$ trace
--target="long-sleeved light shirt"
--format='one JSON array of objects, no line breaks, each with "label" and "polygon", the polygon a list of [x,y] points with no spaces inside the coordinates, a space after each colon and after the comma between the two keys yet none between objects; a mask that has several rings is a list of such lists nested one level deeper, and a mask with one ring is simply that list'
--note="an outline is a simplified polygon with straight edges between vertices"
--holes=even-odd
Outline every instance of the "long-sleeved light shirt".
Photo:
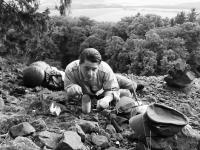
[{"label": "long-sleeved light shirt", "polygon": [[102,61],[99,66],[96,76],[92,81],[86,81],[83,76],[80,70],[79,61],[80,60],[76,60],[67,65],[66,69],[65,70],[65,74],[64,87],[67,92],[68,87],[69,88],[75,84],[79,85],[82,89],[83,94],[95,95],[97,96],[105,92],[104,95],[110,95],[112,94],[114,99],[119,99],[119,85],[117,81],[116,77],[111,68],[106,62]]}]

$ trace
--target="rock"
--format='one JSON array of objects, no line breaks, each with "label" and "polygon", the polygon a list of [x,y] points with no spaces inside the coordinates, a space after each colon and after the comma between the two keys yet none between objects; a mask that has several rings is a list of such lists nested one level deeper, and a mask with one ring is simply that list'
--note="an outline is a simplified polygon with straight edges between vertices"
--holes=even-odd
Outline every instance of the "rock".
[{"label": "rock", "polygon": [[69,131],[73,131],[77,132],[80,137],[81,137],[81,141],[83,141],[84,142],[86,138],[86,135],[82,129],[78,124],[75,124],[75,126],[73,126],[68,129]]},{"label": "rock", "polygon": [[27,150],[40,150],[40,146],[39,148],[34,142],[29,139],[25,137],[20,137],[20,136],[16,138],[15,138],[14,142],[13,140],[14,145],[18,145],[19,146],[23,149],[27,148],[25,149]]},{"label": "rock", "polygon": [[30,116],[26,115],[8,114],[10,115],[0,114],[0,127],[1,131],[0,129],[0,134],[4,134],[8,132],[9,129],[13,126],[22,122],[26,122],[30,120]]},{"label": "rock", "polygon": [[63,137],[62,134],[60,134],[53,132],[45,131],[43,131],[39,133],[36,140],[36,144],[40,146],[41,147],[46,146],[48,148],[53,149],[57,147],[55,146],[57,146],[59,142],[62,138]]},{"label": "rock", "polygon": [[20,137],[20,136],[16,138],[15,139],[15,140],[11,142],[10,143],[10,144],[5,145],[1,145],[0,150],[40,150],[40,146],[39,148],[34,142],[29,139],[25,137]]},{"label": "rock", "polygon": [[65,132],[64,133],[64,138],[62,142],[60,143],[59,144],[56,148],[55,150],[65,150],[63,149],[70,150],[85,150],[86,148],[81,141],[81,138],[76,132],[72,131],[67,131]]},{"label": "rock", "polygon": [[26,136],[31,134],[35,132],[35,131],[34,127],[27,122],[24,122],[17,125],[13,126],[9,129],[9,131],[10,135],[14,138],[18,136]]},{"label": "rock", "polygon": [[116,133],[111,135],[113,136],[112,137],[116,139],[114,140],[122,141],[123,139],[123,137],[121,133]]},{"label": "rock", "polygon": [[104,150],[125,150],[127,149],[113,147],[111,147],[109,148]]},{"label": "rock", "polygon": [[44,114],[50,114],[49,108],[50,104],[49,106],[48,102],[44,101],[40,101],[39,100],[32,102],[29,107],[28,109],[28,113],[32,113],[34,110],[35,115]]},{"label": "rock", "polygon": [[5,103],[12,104],[18,104],[19,103],[19,99],[14,96],[7,96],[5,102]]},{"label": "rock", "polygon": [[4,106],[5,106],[3,98],[0,97],[0,111],[3,110]]},{"label": "rock", "polygon": [[92,134],[92,142],[96,145],[102,148],[105,148],[109,146],[109,142],[107,138],[107,137],[100,135]]},{"label": "rock", "polygon": [[106,131],[111,134],[117,133],[116,132],[116,131],[113,125],[109,124],[106,126]]},{"label": "rock", "polygon": [[14,104],[10,104],[12,105],[7,106],[9,105],[5,105],[4,108],[4,112],[10,112],[15,113],[20,112],[22,114],[23,111],[25,114],[25,110],[22,106],[18,106]]},{"label": "rock", "polygon": [[19,96],[25,95],[26,93],[25,88],[23,87],[18,87],[14,89],[10,92],[10,95],[13,95],[18,97]]},{"label": "rock", "polygon": [[81,125],[81,127],[85,133],[90,133],[95,132],[97,128],[99,128],[98,122],[83,120],[81,119],[76,122],[80,127]]},{"label": "rock", "polygon": [[60,122],[58,125],[59,128],[63,130],[68,130],[73,124],[70,122]]},{"label": "rock", "polygon": [[47,129],[47,126],[44,120],[40,118],[41,119],[35,120],[32,122],[31,121],[31,125],[35,128],[36,132],[41,131],[43,131]]}]

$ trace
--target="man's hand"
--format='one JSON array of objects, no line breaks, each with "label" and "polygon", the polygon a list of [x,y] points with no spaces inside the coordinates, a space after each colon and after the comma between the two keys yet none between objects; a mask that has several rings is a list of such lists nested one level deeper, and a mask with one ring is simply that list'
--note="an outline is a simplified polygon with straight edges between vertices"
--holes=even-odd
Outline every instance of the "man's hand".
[{"label": "man's hand", "polygon": [[67,95],[70,96],[83,95],[82,90],[82,89],[79,85],[75,84],[73,85],[69,88],[67,90]]},{"label": "man's hand", "polygon": [[105,96],[105,97],[97,101],[97,108],[101,108],[105,109],[109,107],[109,104],[112,100],[113,99],[109,96]]}]

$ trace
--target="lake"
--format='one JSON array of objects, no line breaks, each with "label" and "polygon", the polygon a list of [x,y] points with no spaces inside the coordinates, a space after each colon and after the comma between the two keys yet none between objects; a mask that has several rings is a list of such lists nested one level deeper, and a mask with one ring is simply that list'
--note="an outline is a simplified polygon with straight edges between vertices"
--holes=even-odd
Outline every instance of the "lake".
[{"label": "lake", "polygon": [[[151,8],[96,8],[94,9],[72,9],[71,12],[70,16],[74,17],[85,16],[86,16],[97,21],[107,21],[116,22],[121,20],[121,18],[129,16],[133,16],[137,14],[139,11],[139,13],[144,15],[147,14],[155,14],[159,15],[163,18],[167,17],[170,18],[175,17],[179,12],[183,11],[187,12],[191,10],[170,9]],[[49,15],[59,15],[58,11],[54,9],[55,10],[51,10],[51,14]]]}]

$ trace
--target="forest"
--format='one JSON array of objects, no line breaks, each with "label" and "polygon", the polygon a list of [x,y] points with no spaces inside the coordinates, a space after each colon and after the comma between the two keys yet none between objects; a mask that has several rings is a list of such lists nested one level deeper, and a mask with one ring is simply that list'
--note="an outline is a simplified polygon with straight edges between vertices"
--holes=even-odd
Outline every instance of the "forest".
[{"label": "forest", "polygon": [[192,70],[198,62],[200,55],[200,18],[196,9],[192,8],[190,12],[186,13],[183,11],[179,13],[173,18],[163,18],[160,16],[153,14],[142,15],[138,11],[138,14],[134,16],[129,16],[121,19],[121,21],[115,23],[111,22],[98,22],[86,17],[73,18],[65,15],[50,17],[48,9],[41,13],[37,12],[39,4],[35,0],[23,1],[13,1],[7,2],[3,0],[0,3],[0,31],[1,35],[0,40],[0,54],[3,56],[9,56],[20,57],[28,63],[39,60],[52,59],[61,61],[63,70],[66,66],[66,65],[73,60],[77,59],[82,49],[89,47],[93,47],[99,50],[103,57],[104,61],[108,62],[115,72],[126,73],[131,73],[144,76],[161,75],[167,74],[168,70],[173,67],[176,63],[181,61],[185,62],[185,67]]}]

